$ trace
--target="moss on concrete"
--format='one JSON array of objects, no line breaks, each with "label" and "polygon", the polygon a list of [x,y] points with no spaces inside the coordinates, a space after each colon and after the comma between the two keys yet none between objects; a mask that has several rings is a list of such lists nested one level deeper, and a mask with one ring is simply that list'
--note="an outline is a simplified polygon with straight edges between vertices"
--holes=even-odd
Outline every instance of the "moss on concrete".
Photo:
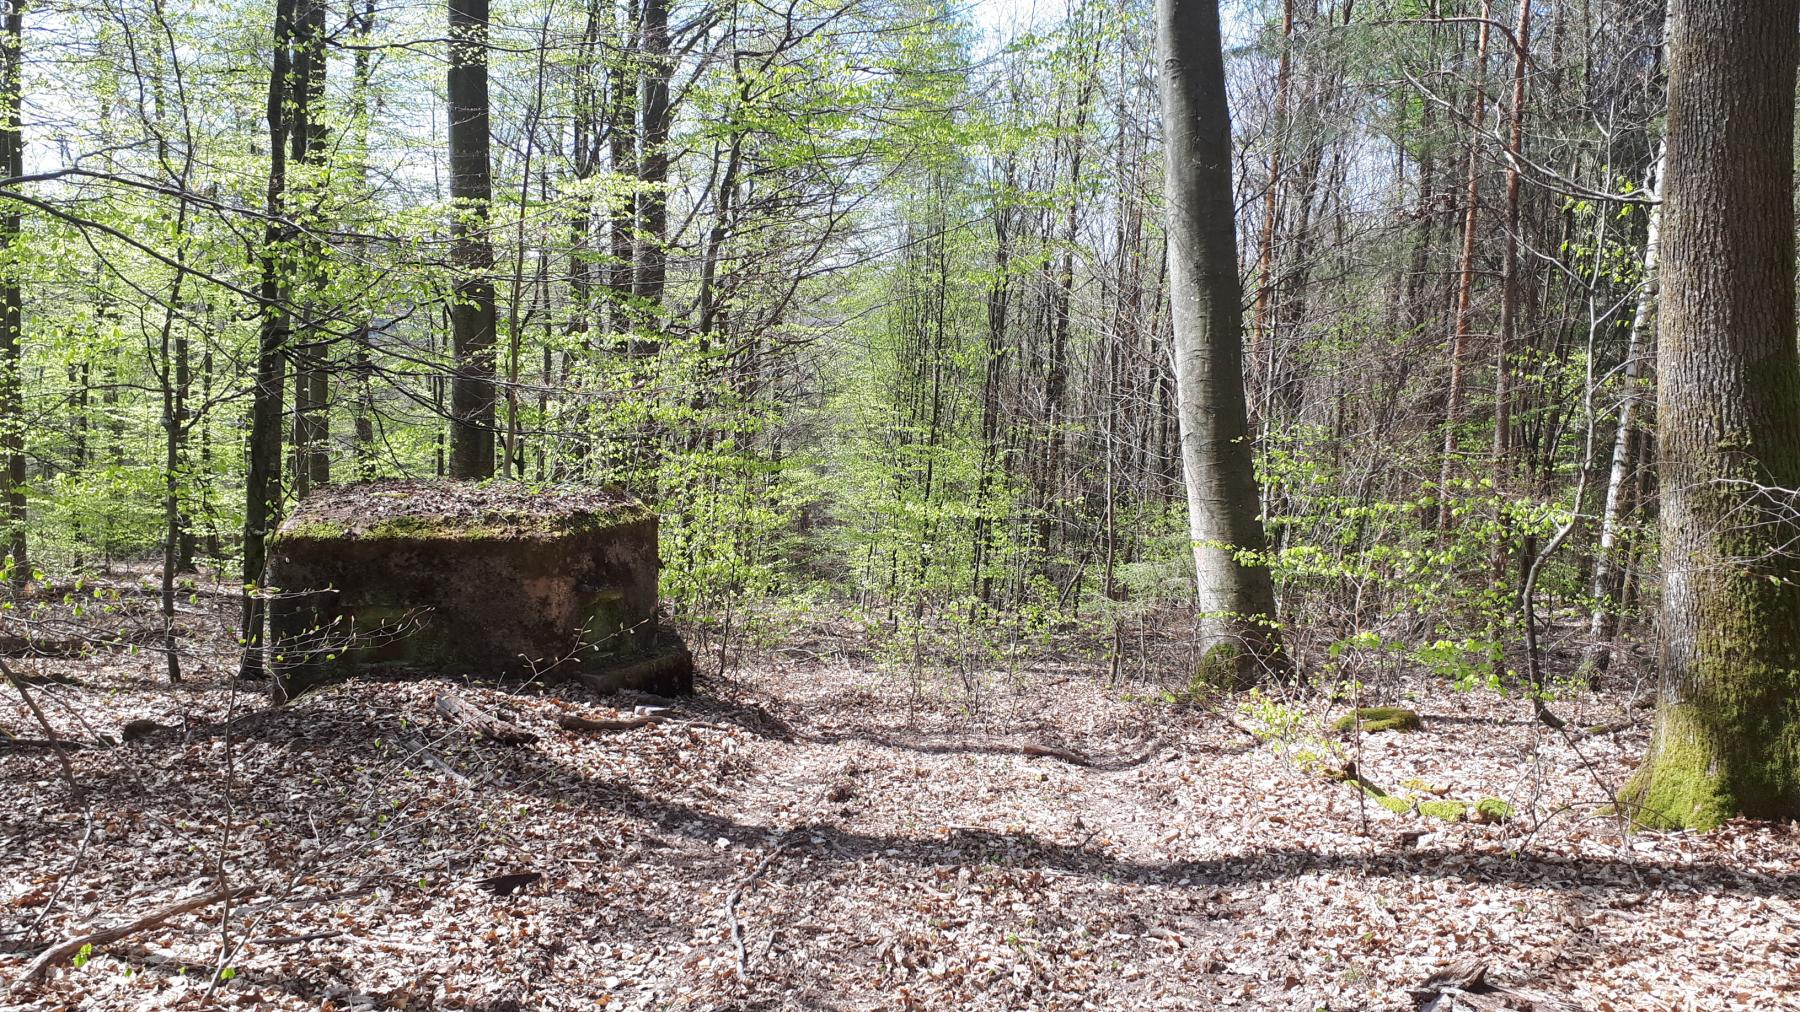
[{"label": "moss on concrete", "polygon": [[1340,732],[1349,732],[1359,728],[1366,732],[1377,732],[1390,730],[1413,731],[1422,728],[1422,722],[1418,712],[1409,709],[1394,707],[1367,707],[1356,709],[1338,719],[1333,726]]},{"label": "moss on concrete", "polygon": [[655,513],[646,507],[634,503],[606,513],[587,513],[545,517],[526,517],[495,514],[476,519],[455,516],[407,515],[391,517],[361,527],[331,520],[296,516],[276,534],[275,541],[418,541],[467,542],[543,538],[594,533],[651,519]]}]

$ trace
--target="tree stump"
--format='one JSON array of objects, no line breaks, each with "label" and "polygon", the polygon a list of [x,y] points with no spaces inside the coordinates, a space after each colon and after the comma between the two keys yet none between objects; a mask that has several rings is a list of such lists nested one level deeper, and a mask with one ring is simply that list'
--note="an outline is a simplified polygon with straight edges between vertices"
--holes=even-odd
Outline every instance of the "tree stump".
[{"label": "tree stump", "polygon": [[387,481],[322,487],[302,502],[271,540],[268,559],[269,639],[278,701],[328,679],[375,668],[401,667],[443,674],[553,680],[581,679],[593,685],[673,694],[692,691],[692,661],[677,639],[657,629],[657,516],[648,507],[618,492],[600,489],[424,481]]}]

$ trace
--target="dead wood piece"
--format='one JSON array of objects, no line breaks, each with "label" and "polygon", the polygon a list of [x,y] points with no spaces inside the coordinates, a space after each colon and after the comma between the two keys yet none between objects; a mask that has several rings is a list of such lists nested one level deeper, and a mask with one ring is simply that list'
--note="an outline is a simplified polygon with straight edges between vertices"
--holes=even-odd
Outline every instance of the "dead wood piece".
[{"label": "dead wood piece", "polygon": [[346,933],[341,930],[326,930],[297,935],[266,937],[255,939],[256,944],[264,946],[276,946],[303,943],[342,936]]},{"label": "dead wood piece", "polygon": [[795,840],[791,838],[780,843],[759,861],[752,871],[738,882],[728,895],[724,907],[724,913],[728,923],[737,961],[736,973],[740,981],[748,981],[748,960],[741,927],[735,912],[736,906],[742,894]]},{"label": "dead wood piece", "polygon": [[20,738],[4,733],[0,733],[0,749],[30,749],[68,751],[78,751],[88,747],[87,743],[63,739]]},{"label": "dead wood piece", "polygon": [[439,694],[433,702],[437,711],[454,722],[477,732],[491,740],[505,744],[518,745],[530,744],[538,740],[538,736],[487,712],[452,694]]},{"label": "dead wood piece", "polygon": [[1087,757],[1075,752],[1030,743],[1019,746],[1019,751],[1025,755],[1055,759],[1078,766],[1089,767],[1093,765],[1092,761]]},{"label": "dead wood piece", "polygon": [[523,872],[499,875],[477,880],[473,883],[478,887],[497,896],[508,896],[542,879],[542,874],[535,872]]},{"label": "dead wood piece", "polygon": [[141,739],[160,731],[173,731],[177,728],[161,724],[153,720],[141,718],[127,722],[121,729],[121,739],[126,742]]},{"label": "dead wood piece", "polygon": [[593,718],[570,714],[562,714],[557,719],[558,726],[567,731],[619,731],[640,728],[657,722],[656,718],[645,716],[612,719],[606,718]]},{"label": "dead wood piece", "polygon": [[413,755],[421,757],[426,765],[460,783],[465,784],[472,783],[471,779],[458,770],[432,749],[428,743],[416,737],[408,740],[407,744],[413,749]]},{"label": "dead wood piece", "polygon": [[574,732],[631,730],[655,724],[663,724],[680,727],[725,731],[742,730],[739,726],[702,720],[665,716],[661,714],[640,712],[628,717],[607,718],[587,717],[574,714],[561,714],[557,719],[558,726],[565,730]]},{"label": "dead wood piece", "polygon": [[1584,737],[1600,737],[1632,729],[1638,724],[1635,720],[1625,719],[1586,727],[1581,732]]},{"label": "dead wood piece", "polygon": [[28,988],[42,982],[49,969],[72,958],[85,947],[103,945],[147,930],[177,916],[246,895],[252,891],[248,886],[228,889],[216,889],[167,906],[125,924],[66,939],[41,953],[28,965],[15,986],[15,990]]}]

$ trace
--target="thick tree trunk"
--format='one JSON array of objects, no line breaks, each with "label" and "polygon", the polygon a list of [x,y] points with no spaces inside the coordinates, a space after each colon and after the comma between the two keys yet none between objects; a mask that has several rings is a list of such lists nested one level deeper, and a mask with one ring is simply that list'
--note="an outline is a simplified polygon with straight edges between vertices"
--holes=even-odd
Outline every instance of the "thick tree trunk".
[{"label": "thick tree trunk", "polygon": [[488,0],[449,0],[448,136],[453,239],[452,264],[457,276],[450,313],[454,367],[450,395],[449,476],[461,479],[483,479],[495,473],[495,296],[491,276],[493,253],[489,229],[491,194],[488,75]]},{"label": "thick tree trunk", "polygon": [[1660,263],[1658,432],[1664,582],[1660,629],[1660,693],[1655,730],[1646,759],[1620,798],[1625,811],[1641,826],[1707,829],[1737,814],[1774,820],[1800,817],[1800,562],[1793,553],[1800,534],[1793,489],[1800,488],[1800,357],[1795,344],[1794,239],[1792,218],[1796,35],[1800,0],[1674,0],[1668,18],[1669,103]]},{"label": "thick tree trunk", "polygon": [[1231,173],[1232,151],[1216,0],[1158,0],[1156,10],[1165,146],[1165,180],[1176,403],[1201,613],[1202,673],[1214,681],[1240,684],[1283,667],[1271,579],[1263,561],[1242,556],[1264,550],[1258,489],[1254,478],[1242,372],[1242,314]]}]

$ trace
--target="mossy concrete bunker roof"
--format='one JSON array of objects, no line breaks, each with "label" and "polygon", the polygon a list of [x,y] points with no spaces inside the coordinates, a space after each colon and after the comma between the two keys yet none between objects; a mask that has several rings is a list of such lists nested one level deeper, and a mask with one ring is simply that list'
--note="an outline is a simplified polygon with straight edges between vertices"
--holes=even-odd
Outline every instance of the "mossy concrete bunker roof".
[{"label": "mossy concrete bunker roof", "polygon": [[442,480],[392,480],[322,486],[298,504],[277,534],[279,540],[456,540],[510,539],[548,540],[652,519],[650,508],[616,489],[571,485],[535,486],[517,482],[489,481],[477,483]]}]

